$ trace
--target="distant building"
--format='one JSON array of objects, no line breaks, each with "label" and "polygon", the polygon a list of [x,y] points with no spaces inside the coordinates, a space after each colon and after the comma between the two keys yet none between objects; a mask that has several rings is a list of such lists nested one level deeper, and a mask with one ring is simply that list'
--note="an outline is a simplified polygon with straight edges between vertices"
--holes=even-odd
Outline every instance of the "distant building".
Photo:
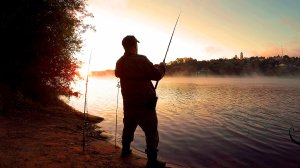
[{"label": "distant building", "polygon": [[236,55],[233,57],[236,59],[239,57]]},{"label": "distant building", "polygon": [[243,52],[241,52],[240,55],[240,59],[243,59]]}]

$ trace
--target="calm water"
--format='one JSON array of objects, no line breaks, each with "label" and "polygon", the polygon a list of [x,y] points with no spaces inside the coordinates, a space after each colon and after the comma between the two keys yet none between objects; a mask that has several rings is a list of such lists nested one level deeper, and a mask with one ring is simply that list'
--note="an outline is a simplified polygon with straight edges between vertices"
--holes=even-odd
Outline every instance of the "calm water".
[{"label": "calm water", "polygon": [[[262,167],[295,168],[299,166],[300,162],[300,146],[292,143],[289,138],[288,131],[292,123],[296,129],[300,130],[300,79],[266,78],[164,78],[160,83],[157,91],[159,98],[157,109],[159,124],[159,133],[160,137],[159,152],[159,157],[171,163],[188,167],[228,167],[232,168],[249,167]],[[90,78],[88,96],[88,112],[105,118],[105,121],[100,124],[104,129],[114,135],[115,127],[115,118],[117,106],[117,95],[118,91],[116,78]],[[135,134],[135,139],[133,143],[134,148],[138,150],[144,151],[145,145],[143,133],[139,127]],[[122,97],[119,93],[118,104],[118,141],[119,143],[122,131]],[[78,99],[71,99],[69,104],[82,111],[83,109],[83,96]],[[76,87],[84,89],[84,82]]]}]

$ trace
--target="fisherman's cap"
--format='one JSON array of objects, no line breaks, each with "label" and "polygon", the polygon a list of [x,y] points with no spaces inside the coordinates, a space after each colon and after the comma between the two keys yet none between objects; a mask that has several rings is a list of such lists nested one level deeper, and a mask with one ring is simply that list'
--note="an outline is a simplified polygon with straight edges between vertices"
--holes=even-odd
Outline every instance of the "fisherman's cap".
[{"label": "fisherman's cap", "polygon": [[126,48],[127,48],[134,45],[135,44],[140,42],[132,35],[127,35],[127,36],[123,38],[122,43],[123,47]]}]

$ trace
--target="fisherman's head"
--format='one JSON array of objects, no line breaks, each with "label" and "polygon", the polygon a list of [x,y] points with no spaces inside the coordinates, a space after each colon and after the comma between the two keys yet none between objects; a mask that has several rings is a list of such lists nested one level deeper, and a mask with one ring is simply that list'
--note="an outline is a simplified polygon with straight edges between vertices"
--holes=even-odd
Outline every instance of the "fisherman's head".
[{"label": "fisherman's head", "polygon": [[125,51],[126,52],[130,53],[134,53],[137,54],[137,43],[139,43],[139,41],[132,35],[127,35],[127,36],[123,38],[122,43],[123,47]]}]

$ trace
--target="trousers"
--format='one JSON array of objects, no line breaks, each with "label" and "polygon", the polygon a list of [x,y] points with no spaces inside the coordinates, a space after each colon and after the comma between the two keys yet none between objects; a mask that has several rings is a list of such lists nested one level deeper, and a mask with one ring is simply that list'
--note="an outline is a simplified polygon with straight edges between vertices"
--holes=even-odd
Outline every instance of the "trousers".
[{"label": "trousers", "polygon": [[159,144],[158,125],[158,121],[156,111],[157,110],[149,108],[142,106],[132,106],[124,104],[124,113],[123,124],[124,126],[122,136],[122,142],[123,146],[126,145],[130,145],[134,138],[134,133],[138,125],[139,125],[145,134],[147,150],[145,151],[152,152],[157,152],[158,142]]}]

